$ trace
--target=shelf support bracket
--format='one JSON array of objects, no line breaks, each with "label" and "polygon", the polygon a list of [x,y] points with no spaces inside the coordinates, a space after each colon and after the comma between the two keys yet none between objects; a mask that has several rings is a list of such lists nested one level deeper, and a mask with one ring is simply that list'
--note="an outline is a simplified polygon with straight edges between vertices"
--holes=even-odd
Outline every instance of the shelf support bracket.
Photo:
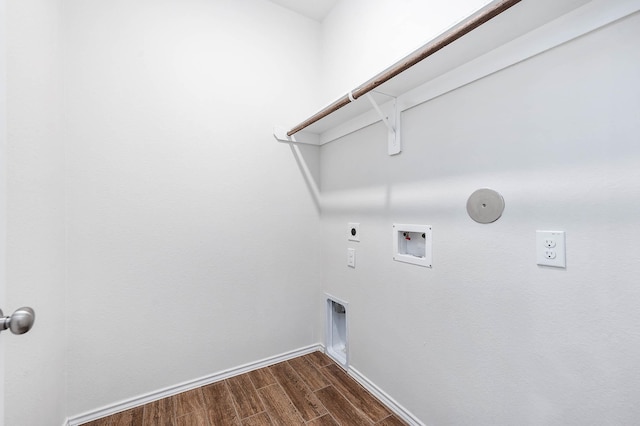
[{"label": "shelf support bracket", "polygon": [[398,155],[401,151],[400,124],[400,110],[397,103],[397,98],[389,95],[384,95],[392,98],[391,104],[392,106],[392,110],[390,114],[385,114],[369,92],[365,95],[376,111],[387,128],[388,132],[388,155]]}]

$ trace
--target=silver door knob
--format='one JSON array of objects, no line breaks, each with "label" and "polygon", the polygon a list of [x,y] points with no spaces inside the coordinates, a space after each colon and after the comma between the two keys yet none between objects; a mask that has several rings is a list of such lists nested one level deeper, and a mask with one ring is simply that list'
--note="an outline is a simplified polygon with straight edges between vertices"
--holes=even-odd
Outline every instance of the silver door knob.
[{"label": "silver door knob", "polygon": [[35,313],[33,309],[29,307],[21,307],[15,311],[12,315],[5,317],[1,309],[0,312],[0,332],[4,330],[9,329],[14,334],[23,334],[29,331],[33,326],[35,319]]}]

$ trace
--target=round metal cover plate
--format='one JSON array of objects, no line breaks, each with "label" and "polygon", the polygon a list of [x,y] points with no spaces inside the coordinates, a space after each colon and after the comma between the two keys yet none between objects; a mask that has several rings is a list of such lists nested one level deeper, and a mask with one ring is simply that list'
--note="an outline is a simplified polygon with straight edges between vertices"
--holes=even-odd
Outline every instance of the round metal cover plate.
[{"label": "round metal cover plate", "polygon": [[472,193],[467,202],[467,211],[470,217],[476,222],[485,224],[494,222],[501,217],[504,210],[505,204],[503,197],[499,193],[494,190],[486,188],[481,188]]}]

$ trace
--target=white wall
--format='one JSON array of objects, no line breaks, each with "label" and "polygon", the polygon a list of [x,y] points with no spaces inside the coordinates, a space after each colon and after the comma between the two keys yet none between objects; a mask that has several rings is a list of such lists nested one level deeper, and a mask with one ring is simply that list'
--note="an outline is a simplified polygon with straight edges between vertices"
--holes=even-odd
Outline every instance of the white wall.
[{"label": "white wall", "polygon": [[[640,36],[640,18],[638,14],[403,113],[403,153],[393,157],[386,156],[386,132],[380,122],[321,148],[322,195],[324,200],[334,200],[323,211],[324,290],[349,302],[351,364],[428,425],[545,425],[634,424],[640,416],[640,410],[634,400],[640,391],[640,341],[638,334],[640,292],[636,274],[640,261],[640,147],[637,142],[640,131],[640,56],[636,42]],[[391,225],[395,222],[433,225],[433,270],[392,261]],[[558,229],[567,231],[567,269],[538,268],[535,261],[535,229]],[[502,219],[483,226],[470,220],[464,206],[469,195],[480,187],[491,187],[503,193],[507,205]],[[361,243],[346,243],[346,222],[361,222]],[[346,267],[346,246],[356,247],[356,270]],[[341,28],[343,36],[359,32],[354,22]]]},{"label": "white wall", "polygon": [[32,425],[61,424],[66,415],[65,396],[65,342],[66,334],[65,279],[64,154],[61,130],[61,107],[59,21],[60,2],[48,0],[26,0],[6,3],[6,23],[7,109],[7,216],[6,299],[1,307],[7,315],[20,306],[32,306],[36,312],[36,323],[28,334],[17,336],[5,331],[1,337],[6,350],[5,397],[5,425]]},{"label": "white wall", "polygon": [[453,1],[431,0],[378,0],[374,2],[363,0],[340,0],[322,22],[322,70],[324,103],[328,103],[342,96],[404,57],[488,3],[488,0],[459,0]]},{"label": "white wall", "polygon": [[[349,301],[351,364],[428,424],[630,424],[640,415],[631,397],[639,392],[637,306],[640,296],[633,279],[639,260],[637,216],[640,212],[639,131],[637,16],[558,48],[409,111],[403,114],[404,153],[388,158],[384,131],[380,123],[320,149],[303,149],[304,159],[322,170],[322,199],[331,200],[320,217],[292,151],[269,136],[272,124],[297,122],[301,112],[343,94],[473,9],[476,4],[464,3],[425,34],[421,24],[429,12],[423,1],[392,10],[385,1],[368,10],[375,19],[352,20],[355,2],[342,1],[322,26],[263,1],[62,1],[26,0],[8,3],[7,140],[7,312],[26,304],[37,309],[36,327],[26,336],[3,335],[7,357],[6,424],[59,424],[62,418],[319,341],[321,294],[324,290]],[[434,269],[430,270],[391,261],[391,223],[428,223],[434,226]],[[469,219],[463,207],[470,192],[485,185],[501,190],[508,204],[504,217],[492,225],[479,225]],[[566,229],[568,266],[565,271],[536,267],[533,247],[535,229]],[[346,222],[361,221],[362,242],[357,244],[357,269],[345,267]],[[378,51],[353,52],[364,35],[389,41]],[[392,38],[370,28],[393,27]],[[65,360],[65,318],[68,312],[68,335]]]},{"label": "white wall", "polygon": [[[300,108],[317,104],[320,24],[287,11],[267,1],[249,0],[239,2],[194,0],[95,1],[66,0],[64,14],[64,73],[67,157],[69,288],[69,414],[75,414],[321,341],[313,306],[320,298],[319,213],[301,177],[292,150],[271,137],[273,123],[294,121]],[[317,148],[309,148],[304,155],[317,163]]]}]

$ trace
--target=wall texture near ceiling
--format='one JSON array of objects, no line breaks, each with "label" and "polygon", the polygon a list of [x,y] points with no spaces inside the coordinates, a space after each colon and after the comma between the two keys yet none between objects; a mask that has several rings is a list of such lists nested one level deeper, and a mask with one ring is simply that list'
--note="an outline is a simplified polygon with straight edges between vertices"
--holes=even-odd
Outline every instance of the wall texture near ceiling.
[{"label": "wall texture near ceiling", "polygon": [[444,31],[490,2],[486,0],[459,0],[453,1],[431,0],[379,0],[375,2],[364,0],[342,0],[337,3],[322,23],[322,54],[323,102],[327,103],[340,97],[402,58],[409,54]]},{"label": "wall texture near ceiling", "polygon": [[[637,14],[402,113],[403,153],[390,158],[386,153],[386,131],[381,122],[321,147],[321,197],[332,201],[323,213],[324,290],[350,303],[350,355],[352,365],[428,425],[544,425],[633,424],[640,416],[634,397],[640,390],[640,341],[638,334],[640,291],[636,278],[640,255],[638,218],[640,214],[640,90],[636,80],[640,72],[640,57],[636,41],[640,35],[640,18]],[[433,270],[392,261],[392,223],[428,224],[433,226]],[[469,219],[465,207],[468,196],[480,187],[491,187],[503,193],[507,205],[502,219],[483,226]],[[567,269],[542,268],[536,265],[535,232],[538,228],[567,231]],[[361,243],[346,242],[346,223],[360,222]],[[359,33],[358,21],[334,29],[336,39]],[[345,248],[356,248],[356,269],[346,267]]]}]

